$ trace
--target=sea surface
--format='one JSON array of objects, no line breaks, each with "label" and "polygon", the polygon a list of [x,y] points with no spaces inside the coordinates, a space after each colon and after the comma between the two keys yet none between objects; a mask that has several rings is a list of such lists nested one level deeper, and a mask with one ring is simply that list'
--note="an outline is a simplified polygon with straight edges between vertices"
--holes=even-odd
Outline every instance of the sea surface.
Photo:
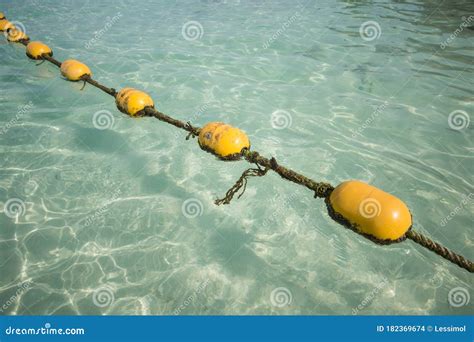
[{"label": "sea surface", "polygon": [[[473,275],[410,241],[382,247],[332,221],[322,200],[313,198],[313,193],[270,172],[265,177],[249,179],[245,195],[224,206],[215,206],[213,200],[223,196],[249,165],[246,161],[223,162],[200,149],[195,139],[186,140],[185,132],[152,118],[132,119],[117,110],[113,98],[90,85],[64,81],[55,65],[28,60],[21,44],[7,44],[0,36],[0,314],[181,314],[272,314],[361,314],[472,314]],[[112,88],[134,87],[150,93],[158,110],[199,127],[210,121],[224,121],[247,132],[254,150],[315,180],[336,184],[351,179],[366,181],[402,199],[413,213],[414,229],[474,260],[473,216],[474,208],[474,112],[473,108],[474,6],[473,1],[271,1],[229,0],[185,1],[1,0],[1,10],[33,39],[50,44],[58,61],[75,58],[89,65],[96,80]]]}]

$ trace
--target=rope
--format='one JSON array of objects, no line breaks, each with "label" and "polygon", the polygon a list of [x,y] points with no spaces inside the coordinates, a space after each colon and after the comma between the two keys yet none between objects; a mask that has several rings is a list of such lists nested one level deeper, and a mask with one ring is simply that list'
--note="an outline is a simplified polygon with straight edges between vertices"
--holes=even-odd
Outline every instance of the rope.
[{"label": "rope", "polygon": [[92,79],[89,75],[86,75],[81,78],[84,80],[84,81],[92,85],[106,93],[112,96],[112,97],[116,97],[117,93],[115,89],[113,88],[109,88],[102,85],[98,82]]},{"label": "rope", "polygon": [[333,190],[335,188],[328,183],[316,182],[294,171],[279,165],[274,157],[268,159],[260,155],[258,152],[246,149],[242,152],[242,156],[250,163],[253,163],[257,165],[258,169],[249,169],[244,172],[234,185],[234,186],[227,191],[226,196],[222,199],[214,201],[216,205],[225,204],[229,204],[236,192],[243,186],[245,188],[238,197],[239,198],[244,194],[247,183],[247,178],[253,176],[258,176],[260,177],[265,175],[270,168],[283,178],[304,186],[313,191],[314,191],[314,197],[327,198]]},{"label": "rope", "polygon": [[248,162],[257,164],[263,167],[271,169],[277,173],[283,178],[298,184],[302,185],[311,190],[314,191],[314,197],[325,198],[329,196],[334,189],[334,187],[330,184],[322,182],[317,182],[307,177],[292,170],[282,166],[278,164],[275,158],[268,159],[260,155],[258,152],[254,151],[244,150],[243,152],[243,156]]},{"label": "rope", "polygon": [[[305,176],[278,164],[275,158],[268,158],[261,156],[258,152],[245,149],[240,155],[251,164],[256,164],[257,168],[251,168],[246,170],[237,181],[226,193],[225,197],[214,202],[218,205],[230,203],[234,195],[243,187],[243,191],[238,195],[238,199],[245,193],[248,177],[259,177],[263,176],[271,169],[285,179],[305,187],[314,192],[314,197],[327,199],[334,189],[333,185],[322,182],[317,182]],[[406,238],[410,239],[471,273],[474,273],[474,267],[471,261],[451,251],[421,234],[410,229],[405,235]],[[153,117],[159,120],[170,124],[176,127],[187,131],[189,133],[185,140],[199,135],[201,128],[192,126],[190,122],[183,122],[158,111],[152,107],[146,107],[137,115]],[[82,80],[105,92],[115,98],[117,94],[116,89],[106,87],[93,79],[89,76],[84,76]],[[60,68],[62,63],[49,55],[44,54],[41,58],[50,62]],[[19,41],[26,47],[29,41]]]},{"label": "rope", "polygon": [[247,185],[248,177],[261,177],[265,175],[270,168],[261,169],[257,163],[257,168],[250,168],[243,172],[241,176],[234,185],[234,186],[229,189],[226,193],[225,197],[221,199],[217,199],[215,202],[216,205],[229,204],[233,197],[239,190],[239,189],[243,187],[242,191],[237,198],[240,198],[244,194]]},{"label": "rope", "polygon": [[165,114],[158,111],[152,107],[146,107],[144,110],[146,116],[154,117],[161,121],[163,121],[175,126],[175,127],[186,130],[187,131],[193,136],[198,136],[200,131],[200,128],[196,127],[194,127],[188,122],[185,123],[179,120],[173,118]]},{"label": "rope", "polygon": [[45,54],[41,57],[45,60],[46,60],[60,68],[61,66],[61,62],[57,61],[56,59],[51,56]]},{"label": "rope", "polygon": [[423,235],[417,232],[411,230],[406,233],[407,238],[428,249],[460,267],[465,269],[471,273],[474,273],[474,263],[460,255],[453,252],[445,247]]}]

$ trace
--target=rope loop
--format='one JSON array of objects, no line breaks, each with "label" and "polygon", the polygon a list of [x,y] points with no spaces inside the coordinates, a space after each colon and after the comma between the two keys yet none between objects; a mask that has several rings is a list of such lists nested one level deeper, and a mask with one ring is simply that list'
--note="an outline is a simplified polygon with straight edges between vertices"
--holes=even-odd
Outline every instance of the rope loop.
[{"label": "rope loop", "polygon": [[85,88],[87,80],[86,82],[86,79],[83,79],[83,85],[80,90],[81,91]]}]

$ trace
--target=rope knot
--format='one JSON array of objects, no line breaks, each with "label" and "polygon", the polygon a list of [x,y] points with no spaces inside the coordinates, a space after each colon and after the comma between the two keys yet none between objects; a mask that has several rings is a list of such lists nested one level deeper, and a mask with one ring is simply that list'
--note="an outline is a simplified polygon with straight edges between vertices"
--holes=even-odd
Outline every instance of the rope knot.
[{"label": "rope knot", "polygon": [[270,162],[271,168],[273,169],[277,169],[279,165],[278,164],[275,158],[273,157],[271,157]]},{"label": "rope knot", "polygon": [[193,127],[190,121],[187,121],[185,125],[184,124],[184,129],[188,131],[189,132],[187,136],[186,135],[186,140],[188,140],[191,138],[195,139],[194,138],[199,135],[199,131],[197,128]]}]

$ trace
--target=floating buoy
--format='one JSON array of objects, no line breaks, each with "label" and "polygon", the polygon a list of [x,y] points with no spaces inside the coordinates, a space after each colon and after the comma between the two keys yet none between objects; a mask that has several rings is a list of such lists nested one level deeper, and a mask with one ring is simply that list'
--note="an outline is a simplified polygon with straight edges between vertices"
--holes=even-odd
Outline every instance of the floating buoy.
[{"label": "floating buoy", "polygon": [[0,18],[0,32],[7,31],[8,28],[12,28],[13,26],[13,24],[11,22],[4,18]]},{"label": "floating buoy", "polygon": [[238,159],[244,149],[250,149],[250,142],[246,134],[239,129],[223,123],[221,122],[212,122],[205,125],[200,132],[198,141],[201,148],[214,154],[222,159]]},{"label": "floating buoy", "polygon": [[154,107],[154,103],[151,97],[146,93],[142,91],[131,88],[124,88],[118,92],[116,96],[116,105],[120,111],[131,116],[135,116],[146,107]]},{"label": "floating buoy", "polygon": [[347,222],[351,227],[363,234],[382,242],[395,242],[404,238],[405,234],[412,226],[412,219],[411,214],[407,206],[398,198],[375,187],[360,181],[353,180],[344,182],[337,186],[332,192],[329,198],[330,214],[332,209],[335,220]]},{"label": "floating buoy", "polygon": [[0,20],[5,19],[5,16],[3,12],[0,12]]},{"label": "floating buoy", "polygon": [[91,76],[92,74],[88,66],[76,60],[71,59],[63,62],[60,67],[60,71],[62,75],[66,78],[71,81],[76,81],[81,80],[82,77],[88,75],[86,76]]},{"label": "floating buoy", "polygon": [[26,55],[30,58],[35,60],[42,59],[43,55],[53,56],[53,53],[51,49],[45,44],[41,42],[37,41],[31,41],[26,47]]}]

